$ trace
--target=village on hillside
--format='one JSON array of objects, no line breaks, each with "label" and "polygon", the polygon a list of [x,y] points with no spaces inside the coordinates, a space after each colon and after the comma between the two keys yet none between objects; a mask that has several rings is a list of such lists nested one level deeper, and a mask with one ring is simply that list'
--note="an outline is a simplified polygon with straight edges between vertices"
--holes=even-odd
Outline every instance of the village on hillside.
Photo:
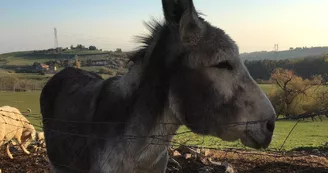
[{"label": "village on hillside", "polygon": [[[38,50],[27,52],[21,55],[20,54],[21,61],[28,60],[24,65],[18,65],[10,63],[10,58],[3,57],[2,59],[0,55],[0,69],[13,71],[16,73],[35,73],[43,75],[48,74],[54,74],[66,67],[75,67],[80,68],[87,67],[104,67],[102,68],[98,68],[99,70],[94,72],[102,74],[106,74],[106,69],[118,70],[124,68],[125,64],[127,60],[128,53],[122,52],[122,50],[118,48],[117,50],[113,51],[103,51],[100,49],[98,50],[95,46],[91,46],[88,48],[86,48],[82,45],[78,44],[76,47],[72,46],[69,50],[69,48],[64,48],[59,47],[54,49],[52,48],[45,50]],[[35,61],[33,62],[33,58]]]}]

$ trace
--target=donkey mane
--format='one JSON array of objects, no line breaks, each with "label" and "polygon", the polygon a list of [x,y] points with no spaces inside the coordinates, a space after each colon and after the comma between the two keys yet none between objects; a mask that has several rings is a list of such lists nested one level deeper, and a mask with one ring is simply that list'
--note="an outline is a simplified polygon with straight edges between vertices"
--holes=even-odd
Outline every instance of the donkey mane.
[{"label": "donkey mane", "polygon": [[[155,42],[156,42],[156,38],[160,36],[162,34],[161,31],[166,27],[178,27],[168,21],[162,21],[159,19],[155,19],[153,16],[150,21],[146,22],[147,21],[142,22],[147,29],[149,33],[147,34],[135,36],[135,40],[137,44],[138,43],[142,45],[136,49],[133,54],[132,53],[129,57],[128,56],[129,60],[127,63],[131,62],[135,63],[139,61],[144,61],[146,58],[146,53],[149,49],[150,46]],[[206,20],[202,17],[200,17],[205,15],[201,12],[197,12],[198,16],[201,21],[206,22]]]},{"label": "donkey mane", "polygon": [[[94,121],[99,122],[97,121],[116,123],[118,124],[112,124],[110,129],[114,128],[119,133],[124,133],[123,129],[124,129],[133,114],[133,110],[138,107],[140,102],[147,105],[148,115],[153,115],[152,117],[148,117],[150,121],[148,125],[152,127],[151,119],[156,119],[159,114],[163,112],[163,105],[167,102],[168,88],[168,81],[169,75],[165,69],[165,64],[166,52],[161,52],[162,48],[165,47],[165,41],[159,42],[164,36],[169,35],[169,29],[167,24],[154,19],[144,24],[150,33],[146,35],[136,36],[136,41],[142,44],[133,54],[130,54],[127,64],[131,61],[133,63],[129,71],[125,76],[110,78],[103,81],[103,86],[99,94],[96,105],[98,105],[95,113],[96,115]],[[129,90],[130,89],[119,86],[118,87],[120,81],[129,81],[130,85],[125,87],[131,87],[130,91],[130,95],[126,97],[117,92],[118,88],[119,87],[124,90]],[[103,126],[96,127],[98,133],[102,131],[104,132]],[[140,73],[136,75],[136,70]],[[102,114],[107,115],[111,116],[103,116]],[[156,47],[161,48],[156,50]]]},{"label": "donkey mane", "polygon": [[147,29],[149,33],[147,34],[146,34],[135,36],[135,42],[141,44],[133,54],[129,57],[129,61],[131,61],[134,63],[136,63],[140,61],[144,61],[146,59],[145,55],[146,55],[151,45],[155,42],[157,37],[160,36],[161,32],[166,25],[165,23],[157,19],[152,18],[151,20],[147,22],[145,20],[143,23],[144,25]]}]

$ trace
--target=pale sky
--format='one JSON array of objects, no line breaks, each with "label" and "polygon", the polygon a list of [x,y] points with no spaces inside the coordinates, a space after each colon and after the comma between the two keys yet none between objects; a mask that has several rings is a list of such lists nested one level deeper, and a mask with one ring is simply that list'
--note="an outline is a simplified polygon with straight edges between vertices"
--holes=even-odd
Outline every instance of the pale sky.
[{"label": "pale sky", "polygon": [[[58,0],[54,1],[46,0],[0,0],[0,53],[27,50],[45,49],[54,47],[54,32],[53,28],[56,27],[58,32],[59,47],[68,47],[73,44],[94,45],[105,50],[113,50],[117,48],[121,48],[126,51],[131,50],[138,46],[134,41],[133,36],[147,33],[142,23],[144,21],[148,21],[152,16],[162,19],[161,0]],[[328,46],[328,0],[239,0],[231,0],[227,1],[219,0],[194,0],[196,9],[205,14],[205,19],[215,26],[224,30],[235,40],[239,47],[241,53],[246,52],[266,50],[270,51],[273,50],[274,44],[278,44],[281,50],[291,47],[316,46]]]}]

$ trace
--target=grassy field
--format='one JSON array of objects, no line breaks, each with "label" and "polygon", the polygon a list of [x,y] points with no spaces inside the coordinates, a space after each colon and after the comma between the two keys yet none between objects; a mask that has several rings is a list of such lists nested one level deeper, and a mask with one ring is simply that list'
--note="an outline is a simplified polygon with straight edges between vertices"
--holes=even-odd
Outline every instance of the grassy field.
[{"label": "grassy field", "polygon": [[[309,121],[303,122],[299,122],[287,141],[283,149],[288,150],[295,148],[302,147],[315,147],[319,146],[328,141],[328,120],[326,119],[323,121],[314,121],[316,122]],[[31,109],[33,114],[39,115],[40,111],[39,105],[39,101],[40,91],[34,91],[32,92],[0,92],[0,105],[8,105],[16,107],[21,111],[26,111],[27,107]],[[185,133],[174,137],[175,142],[180,143],[192,145],[201,145],[206,147],[221,148],[245,148],[239,141],[233,142],[225,142],[217,138],[212,137],[208,136],[203,137],[192,133]],[[276,123],[276,128],[273,139],[270,149],[279,149],[288,134],[296,122],[294,121],[280,121]],[[29,117],[29,121],[37,126],[36,127],[40,125],[40,119],[38,118]],[[261,85],[261,88],[267,92],[274,87],[271,85]],[[181,127],[178,133],[189,131],[186,127]]]},{"label": "grassy field", "polygon": [[261,89],[266,93],[268,93],[273,90],[275,86],[271,84],[260,84]]},{"label": "grassy field", "polygon": [[[318,147],[328,142],[328,129],[327,131],[328,123],[328,118],[323,121],[314,121],[316,122],[309,121],[299,122],[287,140],[285,144],[282,149],[285,150],[290,150],[295,148],[306,147]],[[205,137],[191,133],[185,133],[187,134],[176,135],[174,139],[178,144],[195,145],[212,148],[248,148],[242,145],[240,141],[232,142],[226,142],[214,137],[209,136],[205,136]],[[276,123],[276,127],[271,145],[269,147],[270,150],[278,150],[282,145],[288,134],[292,128],[296,123],[296,121],[279,121]],[[177,133],[181,133],[190,131],[185,127],[181,127]]]},{"label": "grassy field", "polygon": [[33,117],[28,117],[29,121],[34,125],[37,130],[41,130],[36,126],[39,126],[41,121],[40,122],[40,118],[33,118],[34,116],[39,117],[40,117],[40,110],[39,103],[40,91],[35,91],[31,92],[0,92],[0,106],[8,105],[11,106],[18,108],[21,112],[25,112],[28,108],[32,110],[31,115],[32,113]]}]

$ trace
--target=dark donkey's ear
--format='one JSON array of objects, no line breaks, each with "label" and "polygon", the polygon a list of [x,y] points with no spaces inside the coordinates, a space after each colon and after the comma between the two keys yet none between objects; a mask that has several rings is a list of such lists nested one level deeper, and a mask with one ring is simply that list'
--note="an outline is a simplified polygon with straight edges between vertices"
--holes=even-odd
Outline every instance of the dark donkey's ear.
[{"label": "dark donkey's ear", "polygon": [[179,25],[179,29],[180,37],[183,43],[188,44],[193,44],[191,45],[197,44],[197,43],[201,37],[204,30],[204,24],[199,18],[195,8],[192,0],[162,0],[163,9],[166,22],[170,24],[175,24]]}]

